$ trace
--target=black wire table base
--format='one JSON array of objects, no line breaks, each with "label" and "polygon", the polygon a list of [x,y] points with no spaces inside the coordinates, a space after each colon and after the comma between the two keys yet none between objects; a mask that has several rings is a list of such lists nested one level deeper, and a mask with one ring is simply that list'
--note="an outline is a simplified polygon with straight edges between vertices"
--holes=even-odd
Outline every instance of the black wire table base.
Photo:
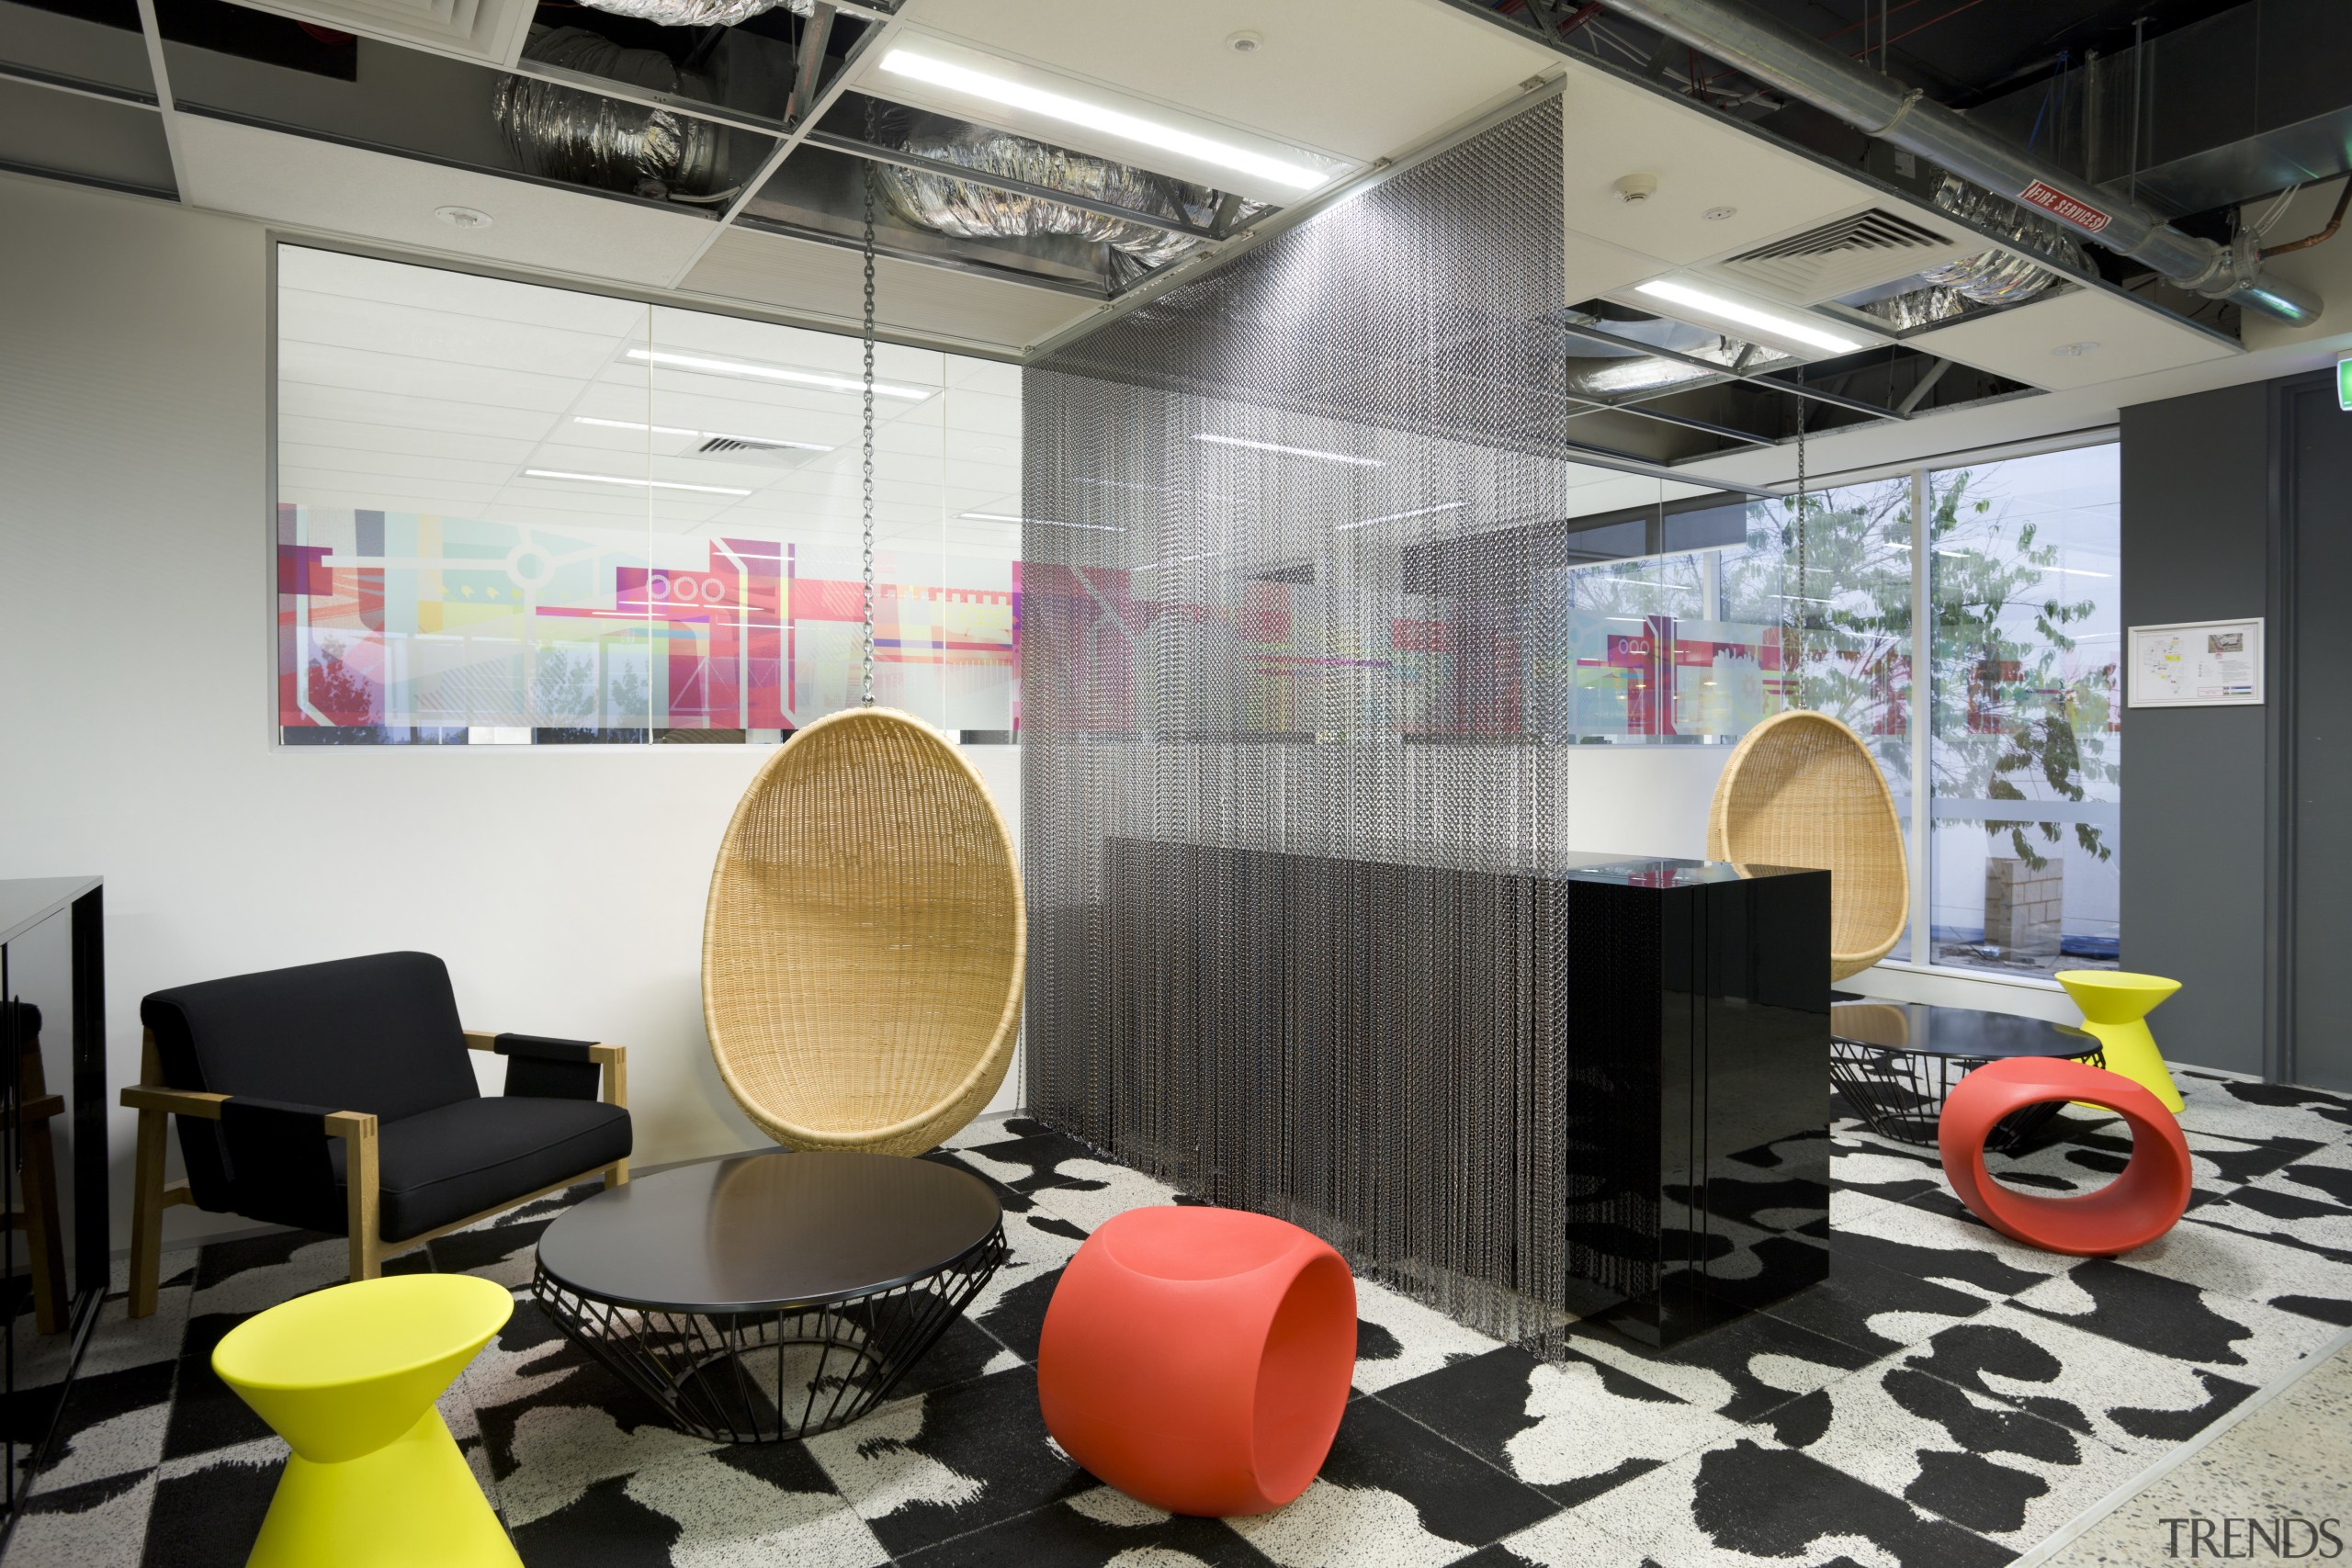
[{"label": "black wire table base", "polygon": [[[1864,1043],[1832,1036],[1831,1076],[1834,1086],[1871,1131],[1891,1140],[1918,1145],[1935,1145],[1944,1099],[1964,1076],[1992,1058],[1916,1051]],[[2010,1153],[2025,1145],[2053,1118],[2064,1101],[2049,1101],[2023,1107],[1998,1122],[1984,1144],[1988,1152]],[[2069,1058],[2104,1067],[2103,1053],[2094,1041]]]},{"label": "black wire table base", "polygon": [[742,1444],[800,1439],[853,1422],[879,1404],[945,1332],[1006,1259],[1010,1251],[1001,1224],[979,1245],[946,1267],[911,1282],[865,1294],[773,1310],[717,1314],[625,1306],[587,1297],[535,1270],[534,1296],[571,1339],[662,1408],[678,1428],[708,1439]]}]

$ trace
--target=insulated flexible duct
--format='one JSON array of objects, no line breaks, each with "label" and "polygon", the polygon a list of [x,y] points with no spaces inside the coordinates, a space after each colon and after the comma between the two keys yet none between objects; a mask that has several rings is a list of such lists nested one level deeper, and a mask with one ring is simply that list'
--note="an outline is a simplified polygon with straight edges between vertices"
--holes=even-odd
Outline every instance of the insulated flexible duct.
[{"label": "insulated flexible duct", "polygon": [[2057,280],[2058,270],[2086,275],[2093,271],[2082,248],[2061,226],[1947,172],[1934,192],[1935,205],[1997,235],[2038,260],[2006,250],[1989,250],[1923,271],[1919,276],[1926,286],[1871,302],[1863,309],[1899,328],[1917,327],[1958,317],[1972,304],[2013,304],[2041,294]]},{"label": "insulated flexible duct", "polygon": [[[525,173],[555,180],[656,197],[707,196],[725,180],[724,131],[709,122],[527,77],[506,75],[493,92],[492,112]],[[707,78],[680,69],[658,51],[626,49],[582,28],[563,28],[533,36],[524,52],[526,60],[677,96],[707,100],[713,96]]]},{"label": "insulated flexible duct", "polygon": [[[778,7],[779,0],[586,0],[587,4],[609,13],[676,27],[729,27]],[[783,8],[801,17],[810,16],[814,0],[782,0]]]},{"label": "insulated flexible duct", "polygon": [[[957,237],[1066,235],[1105,243],[1147,267],[1157,267],[1191,253],[1200,243],[1195,237],[930,172],[886,164],[877,169],[882,187],[894,211],[910,223]],[[933,160],[1067,191],[1076,196],[1206,225],[1215,215],[1217,192],[981,127],[932,128],[919,123],[901,141],[902,150]]]}]

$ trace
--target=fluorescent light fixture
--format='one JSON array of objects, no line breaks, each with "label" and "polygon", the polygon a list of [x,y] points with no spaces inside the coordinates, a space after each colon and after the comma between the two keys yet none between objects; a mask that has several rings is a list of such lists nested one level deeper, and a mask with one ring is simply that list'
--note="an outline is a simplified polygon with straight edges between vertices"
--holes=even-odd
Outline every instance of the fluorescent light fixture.
[{"label": "fluorescent light fixture", "polygon": [[[668,351],[632,348],[626,351],[625,358],[649,365],[808,386],[843,392],[863,392],[865,383],[859,378]],[[875,390],[877,396],[918,401],[929,399],[939,389],[876,382]]]},{"label": "fluorescent light fixture", "polygon": [[615,428],[673,435],[697,436],[703,433],[689,428],[656,425],[644,423],[576,415],[573,422],[597,427]]},{"label": "fluorescent light fixture", "polygon": [[1049,519],[1032,519],[1018,515],[973,511],[958,513],[960,520],[1021,524],[1035,523],[1044,525],[1085,530],[1124,532],[1124,528],[1114,525],[1069,522]]},{"label": "fluorescent light fixture", "polygon": [[1459,509],[1468,504],[1461,501],[1448,502],[1337,525],[1334,531],[1346,531],[1366,526]]},{"label": "fluorescent light fixture", "polygon": [[753,491],[744,489],[568,471],[526,468],[525,477],[562,480],[591,482],[635,487],[682,491],[740,497],[750,496]]},{"label": "fluorescent light fixture", "polygon": [[1255,176],[1287,188],[1305,191],[1323,186],[1330,174],[1102,105],[1088,102],[900,47],[891,49],[881,62],[880,70],[1141,144]]},{"label": "fluorescent light fixture", "polygon": [[1635,292],[1707,313],[1836,353],[1854,352],[1869,345],[1800,319],[1753,306],[1669,280],[1657,280],[1638,285]]},{"label": "fluorescent light fixture", "polygon": [[636,422],[575,415],[574,423],[599,427],[623,429],[671,435],[682,435],[707,440],[718,439],[739,441],[760,446],[820,452],[832,451],[833,446],[765,436],[756,436],[660,425]]},{"label": "fluorescent light fixture", "polygon": [[1214,434],[1202,433],[1192,437],[1196,441],[1221,446],[1247,448],[1345,465],[1366,467],[1384,466],[1380,459]]}]

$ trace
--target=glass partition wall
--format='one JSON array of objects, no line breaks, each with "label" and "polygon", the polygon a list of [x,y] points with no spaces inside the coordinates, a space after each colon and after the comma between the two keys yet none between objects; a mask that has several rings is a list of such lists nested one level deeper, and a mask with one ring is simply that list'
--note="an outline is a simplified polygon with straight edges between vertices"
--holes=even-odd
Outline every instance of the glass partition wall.
[{"label": "glass partition wall", "polygon": [[1577,744],[1686,745],[1732,742],[1767,715],[1792,705],[1833,714],[1861,735],[1883,769],[1912,848],[1916,910],[1928,914],[1896,946],[1897,959],[2030,976],[2120,963],[2118,835],[2121,748],[2118,449],[2108,442],[2057,452],[1916,469],[1742,506],[1742,537],[1713,548],[1645,555],[1635,526],[1621,560],[1561,568],[1551,589],[1559,609],[1550,668],[1530,667],[1530,686],[1558,693],[1556,731]]},{"label": "glass partition wall", "polygon": [[[1914,849],[1915,919],[1896,958],[2030,976],[2118,961],[2117,819],[2120,769],[2116,450],[2112,445],[1910,470],[1767,500],[1597,471],[1565,494],[1566,521],[1447,470],[1216,445],[1202,436],[1197,502],[1235,508],[1236,540],[1306,502],[1279,488],[1331,473],[1353,476],[1328,572],[1284,558],[1253,571],[1230,630],[1247,732],[1304,739],[1374,728],[1419,742],[1723,746],[1786,705],[1832,712],[1863,736],[1883,766]],[[278,722],[286,744],[623,744],[773,740],[859,698],[862,346],[856,338],[285,244],[277,254]],[[885,343],[876,353],[876,698],[972,739],[1011,740],[1019,726],[1023,520],[1076,546],[1120,548],[1140,486],[1079,473],[1055,507],[1023,505],[1022,373],[1013,367]],[[1150,670],[1173,621],[1140,612],[1125,686],[1145,728],[1166,729]],[[1497,570],[1526,574],[1521,627],[1464,621],[1459,584]],[[1222,556],[1176,550],[1120,573],[1136,605],[1159,604]],[[1337,602],[1366,586],[1348,565],[1375,544],[1397,558],[1375,628]],[[1276,490],[1241,505],[1242,460],[1270,468]],[[1387,671],[1376,703],[1349,683],[1368,657]]]},{"label": "glass partition wall", "polygon": [[[854,338],[288,245],[278,251],[277,524],[280,736],[287,744],[557,744],[769,740],[859,699],[863,571],[862,344]],[[1017,711],[1019,378],[1012,367],[888,344],[877,346],[875,450],[876,700],[975,739],[1010,739]]]}]

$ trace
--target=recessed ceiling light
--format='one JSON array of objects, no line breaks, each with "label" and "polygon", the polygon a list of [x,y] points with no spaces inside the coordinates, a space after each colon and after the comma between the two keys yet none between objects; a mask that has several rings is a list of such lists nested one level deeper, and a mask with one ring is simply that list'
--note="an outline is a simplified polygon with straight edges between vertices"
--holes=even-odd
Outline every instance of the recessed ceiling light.
[{"label": "recessed ceiling light", "polygon": [[1467,504],[1463,501],[1455,501],[1413,510],[1365,519],[1337,525],[1334,531],[1345,531],[1375,525],[1459,509]]},{"label": "recessed ceiling light", "polygon": [[1124,528],[1114,525],[1070,522],[1049,519],[1034,519],[1018,515],[975,511],[968,511],[958,514],[961,520],[1020,524],[1035,523],[1044,525],[1083,530],[1124,532]]},{"label": "recessed ceiling light", "polygon": [[881,70],[1154,148],[1253,175],[1285,187],[1304,191],[1323,186],[1331,176],[1329,173],[1238,146],[1127,112],[1039,88],[903,48],[894,48],[882,59]]},{"label": "recessed ceiling light", "polygon": [[743,497],[752,493],[750,490],[744,489],[569,471],[526,468],[526,477],[671,490]]},{"label": "recessed ceiling light", "polygon": [[1225,41],[1228,49],[1238,53],[1252,53],[1261,48],[1264,41],[1262,35],[1251,30],[1241,30],[1229,35]]},{"label": "recessed ceiling light", "polygon": [[[624,357],[650,365],[815,387],[844,392],[863,392],[864,381],[855,378],[784,368],[771,366],[664,351],[629,348]],[[937,389],[876,382],[876,395],[910,400],[927,400]]]},{"label": "recessed ceiling light", "polygon": [[2066,357],[2079,357],[2086,355],[2098,350],[2101,344],[2095,341],[2080,341],[2055,345],[2050,351],[2052,356]]},{"label": "recessed ceiling light", "polygon": [[1383,466],[1379,459],[1317,449],[1313,449],[1214,434],[1202,433],[1193,436],[1196,441],[1216,445],[1248,448],[1345,465],[1373,467]]},{"label": "recessed ceiling light", "polygon": [[1668,280],[1657,280],[1637,285],[1636,292],[1837,353],[1854,352],[1868,345],[1864,343],[1827,331],[1815,324]]},{"label": "recessed ceiling light", "polygon": [[494,222],[491,216],[478,209],[462,206],[446,205],[435,209],[435,216],[445,224],[462,230],[476,230],[489,228]]}]

